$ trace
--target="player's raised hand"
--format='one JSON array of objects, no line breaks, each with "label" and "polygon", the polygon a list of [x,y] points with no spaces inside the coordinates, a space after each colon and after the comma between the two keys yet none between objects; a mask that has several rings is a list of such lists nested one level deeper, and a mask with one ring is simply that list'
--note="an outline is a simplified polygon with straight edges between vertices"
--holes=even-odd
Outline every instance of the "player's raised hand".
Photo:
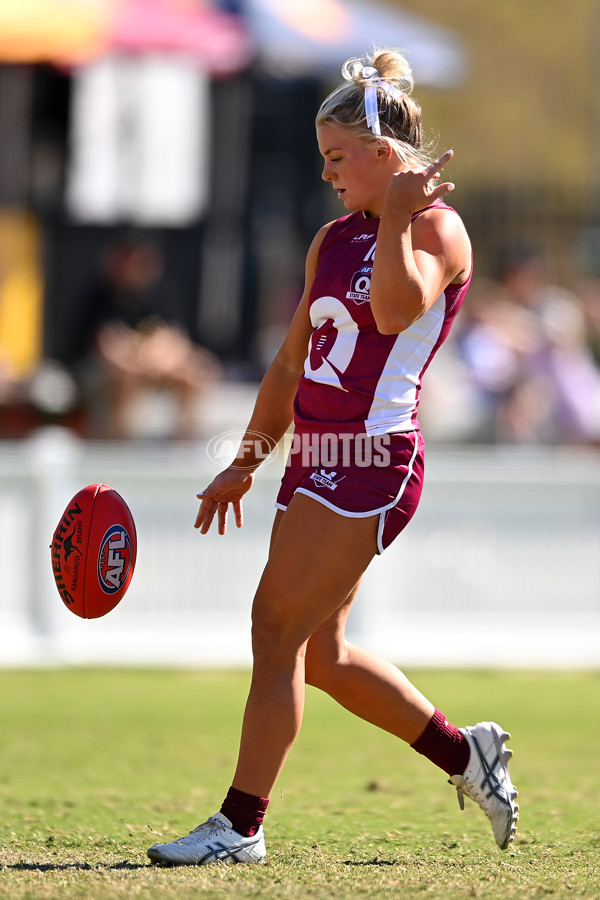
[{"label": "player's raised hand", "polygon": [[390,180],[386,194],[385,203],[387,208],[405,209],[412,214],[432,203],[454,189],[454,184],[450,182],[439,183],[440,174],[444,167],[454,155],[454,150],[449,150],[428,166],[419,168],[405,170],[394,174]]},{"label": "player's raised hand", "polygon": [[218,533],[222,535],[226,534],[229,503],[232,507],[236,525],[239,529],[243,524],[242,496],[251,488],[254,478],[254,472],[230,467],[219,474],[204,491],[197,494],[201,502],[194,526],[204,535],[208,532],[216,514],[218,521]]}]

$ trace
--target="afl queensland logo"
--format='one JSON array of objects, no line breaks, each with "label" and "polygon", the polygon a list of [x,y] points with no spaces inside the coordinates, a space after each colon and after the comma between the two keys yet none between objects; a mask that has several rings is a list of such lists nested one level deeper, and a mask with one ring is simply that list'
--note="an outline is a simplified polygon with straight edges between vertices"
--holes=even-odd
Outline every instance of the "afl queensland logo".
[{"label": "afl queensland logo", "polygon": [[346,298],[352,300],[358,304],[369,302],[370,298],[370,287],[373,268],[372,264],[364,264],[360,270],[354,273],[351,280],[350,289],[346,294]]},{"label": "afl queensland logo", "polygon": [[132,550],[131,540],[127,530],[122,525],[113,525],[106,532],[101,543],[98,558],[98,577],[100,586],[105,593],[113,594],[120,590],[125,583],[131,568]]}]

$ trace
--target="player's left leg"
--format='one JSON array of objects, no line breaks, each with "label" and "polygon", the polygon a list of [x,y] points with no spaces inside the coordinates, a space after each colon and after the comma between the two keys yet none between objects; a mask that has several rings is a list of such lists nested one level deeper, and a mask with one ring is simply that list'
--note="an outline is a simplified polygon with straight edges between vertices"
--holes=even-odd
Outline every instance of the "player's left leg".
[{"label": "player's left leg", "polygon": [[466,794],[480,806],[490,821],[496,842],[504,850],[514,838],[518,819],[517,792],[510,779],[508,764],[512,752],[506,748],[506,741],[510,736],[495,723],[487,722],[461,729],[455,728],[408,680],[399,669],[378,655],[345,640],[345,626],[355,590],[341,609],[336,611],[311,637],[307,644],[305,668],[307,682],[323,690],[354,714],[406,741],[451,776],[450,781],[457,787],[460,804],[463,809],[462,795]]},{"label": "player's left leg", "polygon": [[346,622],[357,590],[358,584],[343,606],[332,615],[310,638],[307,645],[305,667],[306,682],[326,692],[352,713],[411,744],[422,734],[435,712],[435,707],[406,677],[395,665],[377,654],[347,641],[345,635]]}]

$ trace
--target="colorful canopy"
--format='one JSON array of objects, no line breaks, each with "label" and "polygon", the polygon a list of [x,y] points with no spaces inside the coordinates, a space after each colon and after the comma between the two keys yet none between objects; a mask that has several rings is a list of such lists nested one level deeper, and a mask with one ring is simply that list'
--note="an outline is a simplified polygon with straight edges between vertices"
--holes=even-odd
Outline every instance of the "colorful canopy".
[{"label": "colorful canopy", "polygon": [[113,9],[113,0],[11,0],[0,0],[0,60],[9,63],[18,63],[58,61],[73,64],[85,62],[103,52],[107,42],[109,22]]},{"label": "colorful canopy", "polygon": [[[220,0],[0,0],[0,62],[50,62],[76,65],[95,60],[109,52],[120,51],[127,54],[157,52],[180,53],[197,60],[208,74],[224,75],[243,70],[254,57],[266,72],[277,77],[336,77],[342,62],[349,56],[361,54],[374,45],[394,45],[407,51],[419,85],[452,86],[464,77],[465,55],[456,34],[380,0],[238,0],[234,3]],[[239,9],[239,14],[225,11],[227,6]]]},{"label": "colorful canopy", "polygon": [[281,77],[338,77],[341,65],[349,57],[362,55],[374,46],[394,46],[405,51],[412,65],[417,83],[421,86],[449,87],[458,84],[465,76],[466,62],[465,52],[457,33],[402,9],[401,1],[394,4],[380,0],[238,0],[238,4],[254,38],[260,64],[270,74]]},{"label": "colorful canopy", "polygon": [[169,52],[184,54],[201,62],[204,69],[212,74],[225,75],[243,69],[253,56],[253,41],[242,18],[192,0],[0,0],[0,62],[50,62],[75,65],[94,61],[112,50],[126,53]]}]

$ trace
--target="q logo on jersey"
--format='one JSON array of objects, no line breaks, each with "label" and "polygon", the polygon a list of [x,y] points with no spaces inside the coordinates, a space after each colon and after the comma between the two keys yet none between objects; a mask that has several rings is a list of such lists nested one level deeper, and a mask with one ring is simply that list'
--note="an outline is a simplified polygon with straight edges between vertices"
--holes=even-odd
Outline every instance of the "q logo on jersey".
[{"label": "q logo on jersey", "polygon": [[126,581],[131,568],[132,554],[132,546],[130,537],[127,530],[122,525],[113,525],[107,531],[102,540],[98,557],[98,575],[100,586],[105,593],[114,594],[122,588]]},{"label": "q logo on jersey", "polygon": [[372,264],[363,265],[359,271],[354,273],[351,282],[350,288],[345,297],[354,301],[355,303],[360,304],[370,301],[370,291],[371,277],[373,269]]}]

